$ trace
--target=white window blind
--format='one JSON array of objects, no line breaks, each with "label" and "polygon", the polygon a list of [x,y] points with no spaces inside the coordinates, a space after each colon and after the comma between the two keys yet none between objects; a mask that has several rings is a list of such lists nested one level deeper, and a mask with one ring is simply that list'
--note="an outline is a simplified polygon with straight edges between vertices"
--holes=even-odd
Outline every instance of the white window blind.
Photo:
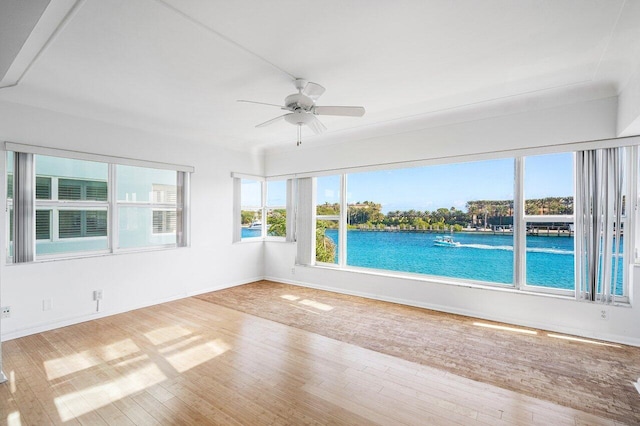
[{"label": "white window blind", "polygon": [[315,252],[316,194],[315,188],[316,184],[315,178],[302,178],[298,180],[298,193],[296,223],[297,250],[296,263],[303,265],[310,265],[314,263],[316,255]]}]

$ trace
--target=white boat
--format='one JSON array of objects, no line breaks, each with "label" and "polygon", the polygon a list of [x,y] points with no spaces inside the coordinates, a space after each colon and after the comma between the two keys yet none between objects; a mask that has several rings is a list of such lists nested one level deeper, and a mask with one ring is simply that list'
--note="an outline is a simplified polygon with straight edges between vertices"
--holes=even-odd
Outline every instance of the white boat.
[{"label": "white boat", "polygon": [[262,222],[260,221],[255,221],[251,223],[251,225],[247,228],[250,229],[262,229]]},{"label": "white boat", "polygon": [[460,247],[461,243],[453,240],[453,237],[449,236],[445,236],[441,237],[437,237],[434,241],[434,246],[451,247]]}]

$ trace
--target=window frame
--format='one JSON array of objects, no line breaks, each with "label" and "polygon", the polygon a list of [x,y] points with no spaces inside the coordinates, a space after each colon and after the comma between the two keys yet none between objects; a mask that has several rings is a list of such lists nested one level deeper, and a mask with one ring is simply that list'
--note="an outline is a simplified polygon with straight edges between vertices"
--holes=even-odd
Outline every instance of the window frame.
[{"label": "window frame", "polygon": [[[460,156],[449,162],[438,159],[434,161],[426,160],[400,164],[382,165],[352,169],[336,170],[333,174],[328,171],[309,175],[313,178],[330,175],[340,175],[342,182],[340,204],[341,212],[340,216],[339,261],[335,264],[313,261],[308,266],[320,266],[359,272],[400,276],[416,279],[416,275],[427,281],[448,282],[464,285],[476,285],[480,287],[512,290],[524,293],[541,294],[571,298],[575,298],[578,290],[578,278],[573,290],[558,289],[550,287],[531,285],[526,284],[526,223],[531,222],[552,222],[575,223],[575,213],[571,215],[525,215],[524,172],[524,157],[549,154],[572,153],[585,149],[595,149],[607,147],[593,143],[577,143],[549,149],[537,148],[517,150],[512,151],[513,156],[504,155],[511,152],[499,153],[503,155]],[[514,158],[514,276],[513,285],[507,287],[503,284],[397,271],[383,269],[354,267],[346,264],[346,249],[348,242],[346,236],[347,206],[346,194],[348,190],[346,183],[350,172],[356,172],[381,170],[441,164],[452,164],[460,162],[490,160],[501,158]],[[630,304],[630,267],[640,264],[639,248],[637,244],[640,240],[640,223],[636,213],[640,199],[640,159],[639,150],[640,138],[632,138],[633,144],[613,144],[613,146],[626,146],[629,150],[625,177],[628,181],[625,194],[628,199],[624,224],[626,229],[630,229],[624,241],[624,252],[623,295],[614,297],[614,304]],[[314,217],[314,230],[318,219],[336,220],[337,215]],[[577,201],[574,182],[574,206]],[[573,177],[576,178],[575,159]],[[578,273],[574,259],[574,273]],[[316,245],[315,236],[312,245]]]},{"label": "window frame", "polygon": [[[234,194],[233,209],[233,232],[232,243],[246,243],[266,241],[269,242],[291,242],[295,241],[295,225],[296,207],[292,201],[294,196],[293,192],[294,184],[290,182],[292,178],[268,178],[261,176],[251,175],[232,172],[231,176],[234,183],[233,196]],[[268,220],[267,215],[269,209],[285,209],[287,215],[285,236],[272,236],[268,235]],[[262,225],[260,235],[253,237],[242,237],[242,231],[243,227],[241,215],[242,211],[247,211],[252,210],[260,213],[260,218]],[[261,196],[260,205],[256,206],[242,206],[242,180],[248,180],[260,183],[260,192]],[[286,200],[285,205],[278,205],[276,206],[268,205],[268,182],[284,181],[286,190]],[[249,207],[247,210],[242,207]]]},{"label": "window frame", "polygon": [[[50,199],[36,199],[34,190],[33,212],[35,217],[37,211],[50,211],[49,239],[38,239],[34,230],[34,259],[30,263],[34,263],[53,260],[82,258],[134,252],[151,251],[185,247],[189,247],[190,215],[189,203],[190,199],[190,176],[195,170],[192,166],[188,166],[96,154],[5,142],[3,159],[0,160],[4,173],[2,190],[7,204],[7,210],[4,217],[5,226],[7,230],[4,247],[3,246],[5,263],[11,265],[15,264],[10,248],[10,219],[9,210],[13,204],[13,199],[8,198],[9,192],[14,192],[14,188],[8,188],[9,183],[15,185],[15,181],[9,176],[8,152],[21,152],[44,156],[103,163],[107,165],[108,171],[106,201],[92,200],[70,200],[58,199],[58,179],[89,181],[93,180],[63,176],[33,176],[50,178]],[[170,209],[176,211],[176,221],[181,220],[182,225],[180,237],[176,228],[176,242],[171,244],[161,244],[130,248],[118,248],[118,210],[122,203],[117,202],[115,169],[119,164],[153,169],[168,170],[176,173],[176,184],[177,190],[176,203],[171,205]],[[84,211],[97,210],[107,212],[106,236],[92,236],[60,238],[59,231],[59,211],[78,210]],[[38,242],[72,241],[76,240],[87,241],[107,238],[107,249],[77,251],[48,254],[35,254],[35,248]],[[168,206],[157,203],[149,203],[150,207],[161,209]],[[150,232],[153,233],[153,223],[149,223]],[[138,207],[143,203],[132,203]]]}]

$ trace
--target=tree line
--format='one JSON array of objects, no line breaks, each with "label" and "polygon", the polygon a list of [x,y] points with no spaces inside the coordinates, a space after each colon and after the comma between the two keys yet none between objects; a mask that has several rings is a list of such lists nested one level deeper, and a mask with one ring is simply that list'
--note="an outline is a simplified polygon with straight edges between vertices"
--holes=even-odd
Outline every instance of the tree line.
[{"label": "tree line", "polygon": [[[396,210],[382,213],[382,205],[371,201],[358,202],[348,205],[347,222],[349,226],[356,228],[364,225],[374,227],[413,227],[417,229],[441,229],[453,227],[484,227],[506,225],[511,225],[514,207],[512,200],[475,200],[466,202],[465,211],[460,210],[455,207],[421,211],[413,209],[404,211]],[[548,197],[537,199],[525,200],[525,213],[529,215],[568,215],[573,214],[573,197]],[[340,215],[340,205],[336,203],[326,203],[317,206],[317,215]],[[336,224],[325,220],[327,228],[333,228]]]}]

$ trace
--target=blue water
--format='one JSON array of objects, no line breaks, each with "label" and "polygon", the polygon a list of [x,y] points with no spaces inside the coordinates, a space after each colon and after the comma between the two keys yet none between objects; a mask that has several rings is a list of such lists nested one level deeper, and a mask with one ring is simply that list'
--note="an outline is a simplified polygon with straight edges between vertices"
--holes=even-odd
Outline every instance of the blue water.
[{"label": "blue water", "polygon": [[[347,233],[347,264],[351,266],[399,271],[465,279],[511,285],[513,281],[513,237],[509,235],[490,235],[458,233],[454,236],[455,240],[461,243],[461,247],[441,247],[432,245],[437,234],[402,232],[367,232],[352,230]],[[573,290],[575,286],[574,267],[574,237],[527,236],[527,284],[537,286]],[[619,284],[616,293],[622,295],[622,273],[623,263],[621,257],[618,267]],[[337,230],[326,230],[327,236],[337,242],[338,236]]]},{"label": "blue water", "polygon": [[[455,233],[454,240],[461,243],[461,247],[434,247],[433,242],[437,234],[403,232],[367,232],[351,230],[347,234],[347,265],[352,266],[466,279],[509,285],[513,285],[513,237],[509,235],[487,235],[468,233]],[[574,237],[527,236],[526,271],[527,284],[537,286],[573,290],[575,286],[574,267]],[[623,261],[620,256],[618,268],[618,285],[615,294],[622,294]],[[242,229],[242,238],[260,236],[260,230]],[[330,228],[325,234],[337,244],[339,231]]]}]

